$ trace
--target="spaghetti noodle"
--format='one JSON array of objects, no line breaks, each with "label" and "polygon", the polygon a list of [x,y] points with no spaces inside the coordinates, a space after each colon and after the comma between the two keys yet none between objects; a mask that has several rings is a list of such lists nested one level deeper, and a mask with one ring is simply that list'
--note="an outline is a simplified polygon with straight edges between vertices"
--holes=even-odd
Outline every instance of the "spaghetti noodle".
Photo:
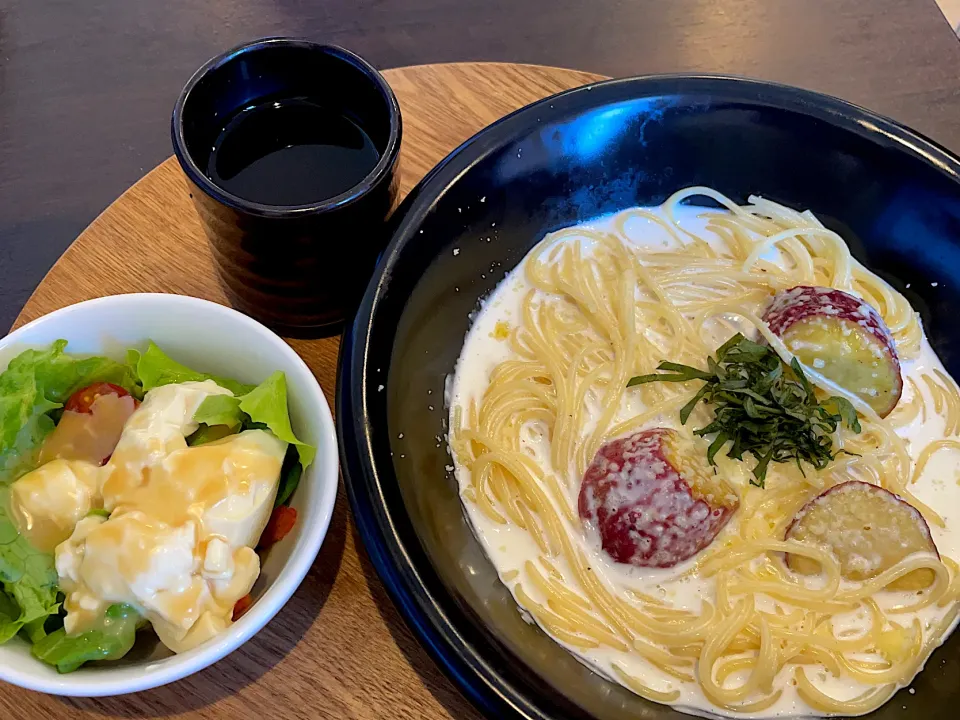
[{"label": "spaghetti noodle", "polygon": [[[633,208],[596,223],[561,230],[545,237],[487,300],[460,355],[452,400],[450,444],[467,515],[514,598],[547,633],[606,676],[647,699],[714,714],[863,714],[879,706],[910,681],[955,623],[960,602],[957,562],[960,542],[937,509],[960,500],[957,482],[942,483],[943,462],[960,444],[960,393],[927,344],[916,314],[904,297],[854,259],[842,239],[812,216],[754,196],[743,207],[711,189],[698,187],[679,191],[659,208]],[[718,454],[718,471],[738,493],[741,507],[712,545],[687,562],[666,570],[616,565],[584,534],[575,503],[584,471],[605,441],[651,427],[672,427],[702,451],[706,445],[689,430],[710,422],[702,403],[686,425],[679,424],[678,411],[693,394],[692,385],[653,383],[627,389],[628,378],[651,371],[664,359],[699,367],[733,331],[764,338],[788,363],[793,356],[760,318],[772,293],[799,285],[831,286],[861,298],[877,309],[891,332],[904,365],[905,391],[896,412],[882,419],[861,400],[808,367],[808,378],[830,394],[848,398],[860,412],[861,433],[840,430],[834,442],[845,450],[820,473],[788,464],[770,466],[765,489],[750,486],[747,465]],[[931,525],[943,557],[917,552],[869,581],[845,581],[835,557],[825,549],[783,538],[795,513],[822,490],[849,479],[877,484],[911,502]],[[921,568],[936,578],[928,590],[908,593],[884,590],[893,581]],[[820,576],[796,576],[782,562],[787,551],[820,563]],[[714,202],[715,210],[684,204],[693,197]]]}]

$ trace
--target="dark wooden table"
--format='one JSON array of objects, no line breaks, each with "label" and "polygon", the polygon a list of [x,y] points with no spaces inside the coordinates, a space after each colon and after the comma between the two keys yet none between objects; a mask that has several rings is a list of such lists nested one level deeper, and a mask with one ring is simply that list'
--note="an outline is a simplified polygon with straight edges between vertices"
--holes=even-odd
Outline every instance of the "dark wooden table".
[{"label": "dark wooden table", "polygon": [[348,46],[381,67],[471,59],[518,61],[570,67],[616,76],[675,71],[727,72],[772,79],[838,95],[906,123],[960,152],[960,44],[932,0],[327,0],[0,0],[0,327],[7,328],[30,292],[70,241],[122,191],[170,154],[169,114],[181,85],[205,59],[237,43],[258,36],[282,34],[306,36]]}]

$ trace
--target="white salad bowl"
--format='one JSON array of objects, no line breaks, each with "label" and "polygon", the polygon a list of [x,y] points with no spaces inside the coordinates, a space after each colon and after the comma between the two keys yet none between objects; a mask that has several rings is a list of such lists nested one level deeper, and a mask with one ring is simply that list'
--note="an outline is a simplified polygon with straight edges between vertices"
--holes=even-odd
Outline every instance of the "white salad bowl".
[{"label": "white salad bowl", "polygon": [[28,643],[16,636],[0,648],[0,679],[35,691],[68,696],[107,696],[145,690],[178,680],[213,664],[243,644],[276,615],[298,587],[314,561],[330,523],[338,486],[338,458],[336,433],[330,408],[312,372],[285,341],[256,321],[232,309],[200,299],[168,294],[129,294],[102,298],[69,306],[31,322],[0,340],[0,369],[24,349],[44,347],[61,338],[68,340],[67,353],[105,355],[121,361],[128,347],[144,350],[151,339],[176,361],[194,369],[256,385],[278,369],[286,374],[291,422],[299,438],[317,447],[316,461],[305,471],[290,503],[297,512],[297,523],[289,535],[270,549],[253,593],[255,602],[239,620],[217,636],[188,652],[143,660],[89,665],[69,674],[58,674],[56,669],[32,657]]}]

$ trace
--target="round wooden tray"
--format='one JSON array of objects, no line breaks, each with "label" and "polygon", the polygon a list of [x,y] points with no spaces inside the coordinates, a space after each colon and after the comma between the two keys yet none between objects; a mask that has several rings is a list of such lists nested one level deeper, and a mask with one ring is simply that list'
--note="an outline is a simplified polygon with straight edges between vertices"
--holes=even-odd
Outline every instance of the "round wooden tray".
[{"label": "round wooden tray", "polygon": [[[205,671],[168,686],[133,695],[101,699],[67,699],[41,695],[7,685],[0,686],[0,717],[27,718],[55,717],[88,718],[116,717],[241,718],[357,718],[477,718],[478,714],[445,677],[403,623],[362,550],[341,488],[330,530],[314,566],[295,595],[268,626],[236,652]],[[172,156],[129,189],[87,228],[57,262],[25,305],[14,327],[64,306],[95,297],[132,292],[162,292],[190,295],[228,304],[215,278],[211,255],[180,169]],[[404,196],[428,170],[468,137],[507,113],[554,93],[604,78],[593,74],[549,67],[493,63],[460,63],[393,69],[384,73],[399,99],[404,123],[400,161],[401,191]],[[339,338],[288,341],[313,370],[333,407]]]}]

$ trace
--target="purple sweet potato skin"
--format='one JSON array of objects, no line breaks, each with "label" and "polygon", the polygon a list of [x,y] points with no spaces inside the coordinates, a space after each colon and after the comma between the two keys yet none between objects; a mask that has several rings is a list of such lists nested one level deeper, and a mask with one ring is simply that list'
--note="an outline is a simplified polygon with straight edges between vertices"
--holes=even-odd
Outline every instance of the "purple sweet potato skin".
[{"label": "purple sweet potato skin", "polygon": [[[871,305],[852,295],[832,288],[810,286],[798,286],[775,294],[763,317],[772,332],[782,339],[795,324],[819,319],[840,321],[862,334],[865,340],[876,345],[887,359],[891,376],[892,388],[884,388],[890,391],[889,404],[878,406],[867,397],[863,397],[882,417],[890,413],[898,402],[903,386],[900,363],[893,337],[880,315]],[[857,388],[850,388],[853,393]]]},{"label": "purple sweet potato skin", "polygon": [[610,441],[600,448],[583,479],[578,504],[579,514],[583,522],[595,526],[600,536],[602,548],[616,562],[642,567],[669,568],[691,557],[711,543],[733,515],[739,503],[729,500],[723,503],[701,495],[685,476],[682,458],[674,457],[667,447],[676,432],[664,429],[639,431],[630,436]]},{"label": "purple sweet potato skin", "polygon": [[777,294],[763,316],[772,331],[780,337],[793,323],[815,316],[834,316],[855,322],[868,331],[887,348],[888,353],[899,362],[893,338],[879,314],[873,307],[852,295],[836,289],[813,286],[798,286]]}]

